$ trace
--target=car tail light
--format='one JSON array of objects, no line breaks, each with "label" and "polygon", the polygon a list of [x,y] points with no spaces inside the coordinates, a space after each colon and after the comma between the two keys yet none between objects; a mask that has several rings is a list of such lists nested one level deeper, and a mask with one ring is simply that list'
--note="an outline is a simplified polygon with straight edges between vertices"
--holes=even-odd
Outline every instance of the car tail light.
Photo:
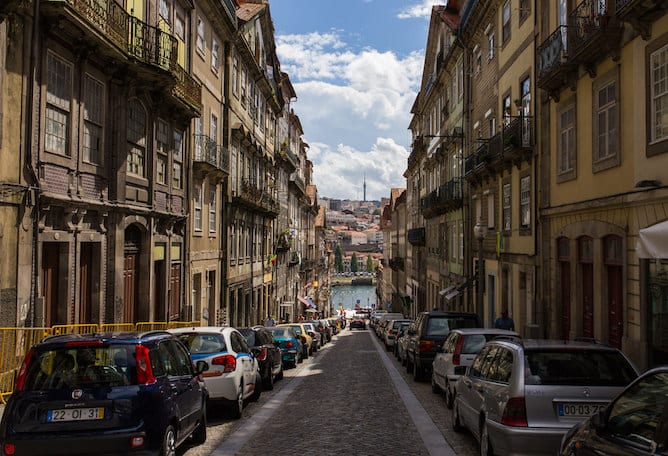
[{"label": "car tail light", "polygon": [[286,344],[286,348],[292,348],[293,346],[293,345],[292,341],[287,341]]},{"label": "car tail light", "polygon": [[453,353],[452,364],[456,366],[460,365],[461,360],[460,359],[463,343],[463,337],[458,337],[458,339]]},{"label": "car tail light", "polygon": [[394,329],[390,329],[388,332],[389,335],[391,335],[395,334],[395,330]]},{"label": "car tail light", "polygon": [[508,400],[504,409],[501,421],[503,425],[518,427],[528,427],[526,412],[525,397],[515,397]]},{"label": "car tail light", "polygon": [[267,357],[267,348],[263,346],[256,357],[258,361],[264,361]]},{"label": "car tail light", "polygon": [[14,455],[15,453],[15,448],[13,443],[5,443],[3,446],[3,454],[9,456]]},{"label": "car tail light", "polygon": [[434,341],[426,340],[420,340],[419,343],[419,351],[422,352],[430,351],[436,347],[436,343]]},{"label": "car tail light", "polygon": [[145,440],[143,436],[132,436],[131,439],[131,446],[132,448],[136,448],[140,447],[144,445]]},{"label": "car tail light", "polygon": [[154,383],[156,379],[153,373],[149,353],[149,348],[143,345],[136,345],[135,353],[137,372],[137,380],[138,384],[145,384],[143,385]]},{"label": "car tail light", "polygon": [[[34,355],[34,351],[31,349],[27,354],[23,361],[21,366],[18,372],[17,377],[15,383],[15,391],[22,391],[24,387],[28,369]],[[14,454],[12,453],[5,453],[8,454]]]},{"label": "car tail light", "polygon": [[236,370],[236,358],[232,355],[227,355],[217,356],[212,359],[212,365],[222,365],[224,373],[232,372]]}]

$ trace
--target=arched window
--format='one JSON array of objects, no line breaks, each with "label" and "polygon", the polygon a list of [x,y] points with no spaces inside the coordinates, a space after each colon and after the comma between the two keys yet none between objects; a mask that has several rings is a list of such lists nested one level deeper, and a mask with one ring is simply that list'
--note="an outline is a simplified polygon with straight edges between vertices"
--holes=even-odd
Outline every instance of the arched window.
[{"label": "arched window", "polygon": [[145,177],[146,138],[147,115],[143,106],[139,100],[134,99],[129,102],[127,117],[127,140],[128,144],[127,167],[127,173],[141,177]]}]

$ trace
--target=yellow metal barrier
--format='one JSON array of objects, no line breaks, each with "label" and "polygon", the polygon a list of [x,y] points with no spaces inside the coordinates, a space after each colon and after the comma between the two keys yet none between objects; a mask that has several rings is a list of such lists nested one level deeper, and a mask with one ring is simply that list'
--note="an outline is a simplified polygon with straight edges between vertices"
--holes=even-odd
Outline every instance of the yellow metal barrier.
[{"label": "yellow metal barrier", "polygon": [[138,331],[142,331],[161,330],[166,330],[168,324],[165,322],[140,322],[135,324],[137,332]]},{"label": "yellow metal barrier", "polygon": [[168,329],[176,328],[193,327],[197,327],[201,326],[200,322],[196,321],[188,322],[173,321],[168,323],[167,324]]},{"label": "yellow metal barrier", "polygon": [[104,324],[100,325],[100,332],[116,332],[135,331],[135,324],[129,323],[112,323],[110,324]]},{"label": "yellow metal barrier", "polygon": [[54,335],[69,334],[91,334],[97,332],[99,328],[97,324],[72,324],[70,325],[56,325],[52,327]]},{"label": "yellow metal barrier", "polygon": [[47,336],[53,334],[52,328],[28,328],[2,327],[0,330],[0,402],[5,403],[5,398],[13,393],[15,378],[16,374],[25,356],[33,345],[37,343]]}]

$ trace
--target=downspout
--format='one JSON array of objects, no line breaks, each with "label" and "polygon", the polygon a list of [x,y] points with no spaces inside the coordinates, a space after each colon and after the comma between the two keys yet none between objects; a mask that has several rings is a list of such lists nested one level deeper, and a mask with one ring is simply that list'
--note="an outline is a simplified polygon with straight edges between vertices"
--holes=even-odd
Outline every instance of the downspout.
[{"label": "downspout", "polygon": [[36,321],[35,308],[39,299],[38,280],[39,273],[38,256],[39,230],[39,205],[40,183],[38,174],[33,165],[33,139],[32,131],[34,113],[34,88],[37,83],[37,67],[39,51],[39,43],[40,1],[36,0],[33,3],[33,13],[32,34],[28,73],[29,77],[26,93],[26,101],[23,106],[28,106],[24,133],[25,157],[25,166],[27,174],[32,181],[31,186],[31,194],[35,195],[30,198],[33,205],[33,239],[31,251],[33,272],[30,282],[30,304],[25,322],[29,322],[31,327],[35,326]]},{"label": "downspout", "polygon": [[[224,149],[228,155],[227,165],[228,164],[227,176],[223,177],[221,181],[221,236],[219,257],[220,279],[220,286],[218,292],[220,297],[218,309],[226,309],[225,315],[229,316],[231,312],[227,308],[229,304],[227,297],[229,293],[227,279],[227,259],[228,225],[230,220],[231,210],[231,206],[228,201],[228,190],[229,174],[231,166],[230,155],[231,146],[230,141],[230,109],[231,89],[230,80],[232,76],[232,62],[231,47],[228,41],[224,48],[224,59],[225,63],[223,71],[223,116],[222,141]],[[215,325],[219,324],[215,315],[209,315],[209,325],[213,321]],[[232,325],[231,320],[226,323]],[[224,323],[220,321],[220,326]]]}]

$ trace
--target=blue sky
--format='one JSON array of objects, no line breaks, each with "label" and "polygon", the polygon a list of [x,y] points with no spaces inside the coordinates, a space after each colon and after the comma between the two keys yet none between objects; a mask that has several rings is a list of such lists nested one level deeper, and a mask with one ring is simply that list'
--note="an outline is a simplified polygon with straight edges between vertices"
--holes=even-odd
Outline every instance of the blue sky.
[{"label": "blue sky", "polygon": [[368,200],[378,200],[382,197],[389,197],[391,187],[405,187],[403,175],[410,150],[410,110],[420,85],[431,6],[435,4],[446,4],[444,0],[270,0],[270,10],[274,24],[278,54],[282,70],[289,74],[297,94],[297,100],[292,106],[304,127],[304,139],[309,145],[308,157],[314,164],[314,180],[320,197],[348,199],[363,199],[362,182],[366,175]]}]

